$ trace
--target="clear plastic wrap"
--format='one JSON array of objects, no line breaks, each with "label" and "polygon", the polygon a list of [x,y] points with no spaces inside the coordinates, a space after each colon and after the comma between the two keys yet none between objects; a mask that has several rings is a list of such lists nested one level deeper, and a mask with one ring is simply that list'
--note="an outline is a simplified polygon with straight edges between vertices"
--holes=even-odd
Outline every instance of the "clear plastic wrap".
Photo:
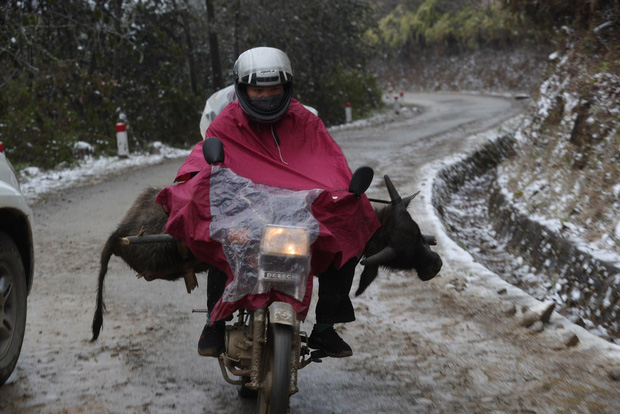
[{"label": "clear plastic wrap", "polygon": [[[294,226],[308,229],[311,245],[319,235],[319,222],[313,217],[311,209],[313,203],[322,191],[318,189],[302,191],[295,191],[256,184],[224,167],[213,166],[210,181],[210,204],[212,219],[210,226],[210,237],[222,244],[225,255],[234,275],[232,282],[227,286],[222,297],[223,302],[234,302],[249,294],[265,293],[258,283],[260,244],[264,229],[268,225]],[[290,265],[299,264],[299,260],[294,258]]]}]

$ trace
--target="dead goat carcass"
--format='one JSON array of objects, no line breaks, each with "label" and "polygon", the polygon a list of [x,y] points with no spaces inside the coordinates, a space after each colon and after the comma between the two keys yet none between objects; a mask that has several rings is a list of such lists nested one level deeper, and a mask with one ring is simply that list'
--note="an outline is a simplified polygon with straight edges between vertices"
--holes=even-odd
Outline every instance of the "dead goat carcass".
[{"label": "dead goat carcass", "polygon": [[[108,268],[109,261],[112,255],[119,256],[136,272],[147,280],[160,279],[169,280],[186,279],[196,272],[207,271],[208,265],[197,260],[182,243],[173,242],[124,245],[122,239],[131,235],[142,236],[164,234],[168,217],[161,206],[154,201],[160,189],[154,188],[148,188],[137,198],[116,229],[109,237],[104,246],[101,254],[96,307],[92,325],[93,341],[98,338],[103,322],[103,314],[105,307],[103,299],[104,281]],[[188,292],[192,287],[188,283]]]},{"label": "dead goat carcass", "polygon": [[411,217],[407,211],[407,207],[415,195],[402,199],[387,175],[384,177],[391,200],[391,204],[381,209],[375,210],[381,226],[371,238],[366,245],[364,252],[365,259],[360,263],[365,266],[360,278],[360,283],[356,293],[358,297],[374,280],[378,274],[379,266],[395,270],[408,270],[415,269],[420,279],[425,281],[434,278],[442,267],[442,261],[439,255],[431,250],[427,238],[423,236],[418,225]]}]

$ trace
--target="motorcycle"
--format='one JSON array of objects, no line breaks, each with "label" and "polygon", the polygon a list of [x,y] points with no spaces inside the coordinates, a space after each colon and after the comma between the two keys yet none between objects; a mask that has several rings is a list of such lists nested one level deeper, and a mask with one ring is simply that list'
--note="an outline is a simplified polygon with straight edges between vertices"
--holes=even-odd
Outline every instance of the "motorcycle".
[{"label": "motorcycle", "polygon": [[[225,350],[219,357],[219,363],[223,377],[229,383],[240,386],[239,393],[246,398],[258,394],[257,413],[287,413],[289,406],[289,397],[298,392],[297,379],[298,371],[313,362],[320,362],[326,355],[320,350],[309,350],[306,332],[301,331],[299,314],[306,314],[309,300],[304,301],[310,273],[311,253],[309,248],[318,235],[318,224],[311,214],[303,214],[315,196],[311,193],[305,195],[302,191],[301,197],[306,203],[292,203],[295,207],[289,211],[281,203],[275,222],[264,221],[264,217],[253,222],[264,223],[263,229],[257,229],[261,236],[256,249],[252,248],[249,234],[244,234],[242,246],[254,256],[248,261],[257,263],[257,278],[244,274],[251,284],[255,283],[255,293],[280,292],[259,308],[239,308],[236,322],[226,327],[225,340]],[[374,172],[368,167],[361,167],[354,174],[348,190],[359,198],[370,185]],[[222,162],[224,157],[221,142],[212,138],[203,143],[204,159],[210,164]],[[285,197],[300,198],[300,192],[280,191],[271,189],[277,193],[285,192]],[[232,231],[233,237],[223,242],[228,245],[236,243],[239,237],[238,231]],[[301,312],[290,303],[304,303]],[[234,380],[228,373],[240,378]],[[282,203],[288,207],[291,203]]]},{"label": "motorcycle", "polygon": [[[257,185],[219,165],[224,159],[222,143],[216,138],[209,138],[203,142],[203,154],[207,163],[211,165],[211,188],[222,189],[211,201],[211,211],[217,211],[210,226],[211,238],[221,244],[232,273],[237,276],[227,287],[222,298],[226,310],[213,309],[214,313],[229,314],[232,308],[237,313],[235,322],[225,328],[225,351],[217,358],[225,382],[238,386],[241,397],[257,397],[257,413],[288,413],[290,396],[298,392],[297,379],[299,370],[328,356],[320,350],[311,350],[308,345],[308,335],[301,330],[301,322],[309,308],[311,293],[311,245],[319,237],[319,223],[312,215],[311,206],[322,190],[296,191]],[[348,191],[359,199],[370,185],[374,174],[370,167],[360,167],[354,172]],[[124,238],[124,245],[180,241],[169,235],[141,235]],[[243,300],[253,294],[263,298],[259,305]]]}]

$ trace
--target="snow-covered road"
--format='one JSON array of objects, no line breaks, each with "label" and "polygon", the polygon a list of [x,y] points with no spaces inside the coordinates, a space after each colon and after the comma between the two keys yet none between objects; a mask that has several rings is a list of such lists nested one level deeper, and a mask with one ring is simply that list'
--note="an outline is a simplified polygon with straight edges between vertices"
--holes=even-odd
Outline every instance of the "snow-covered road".
[{"label": "snow-covered road", "polygon": [[[520,326],[524,306],[539,312],[545,306],[484,268],[446,236],[431,207],[431,187],[436,171],[473,150],[500,131],[481,133],[517,115],[521,109],[516,100],[482,96],[405,94],[404,101],[424,107],[422,113],[399,122],[335,129],[332,134],[344,149],[352,168],[365,164],[374,167],[377,176],[368,194],[383,199],[387,194],[380,177],[388,173],[402,194],[423,190],[409,209],[425,233],[437,235],[444,266],[439,277],[423,284],[413,273],[383,273],[362,297],[354,299],[358,321],[340,327],[341,334],[354,348],[354,357],[309,365],[299,373],[299,393],[291,397],[291,413],[392,413],[433,412],[579,413],[618,412],[620,408],[620,385],[609,377],[609,366],[620,364],[620,348],[595,337],[555,313],[540,334]],[[89,343],[99,255],[103,243],[142,187],[169,185],[182,159],[174,159],[106,178],[82,173],[79,188],[47,194],[34,205],[37,262],[34,287],[29,300],[28,325],[23,350],[14,375],[0,391],[0,412],[86,413],[131,412],[236,413],[253,412],[253,402],[238,399],[235,388],[222,380],[216,360],[198,357],[195,348],[205,317],[190,310],[204,307],[206,280],[199,276],[200,289],[188,296],[182,283],[138,281],[126,266],[113,258],[106,282],[107,313],[101,338],[95,343]],[[566,346],[573,334],[581,341],[575,346]],[[311,328],[312,314],[303,328]]]}]

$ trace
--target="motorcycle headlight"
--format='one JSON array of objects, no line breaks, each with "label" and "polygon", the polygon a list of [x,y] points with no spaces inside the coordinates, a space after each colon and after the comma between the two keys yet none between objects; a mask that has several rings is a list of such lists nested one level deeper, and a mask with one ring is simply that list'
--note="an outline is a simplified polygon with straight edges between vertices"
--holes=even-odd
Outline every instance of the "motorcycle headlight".
[{"label": "motorcycle headlight", "polygon": [[261,253],[268,255],[304,256],[308,255],[310,250],[309,233],[307,229],[298,227],[280,226],[267,226],[264,231],[261,243]]}]

